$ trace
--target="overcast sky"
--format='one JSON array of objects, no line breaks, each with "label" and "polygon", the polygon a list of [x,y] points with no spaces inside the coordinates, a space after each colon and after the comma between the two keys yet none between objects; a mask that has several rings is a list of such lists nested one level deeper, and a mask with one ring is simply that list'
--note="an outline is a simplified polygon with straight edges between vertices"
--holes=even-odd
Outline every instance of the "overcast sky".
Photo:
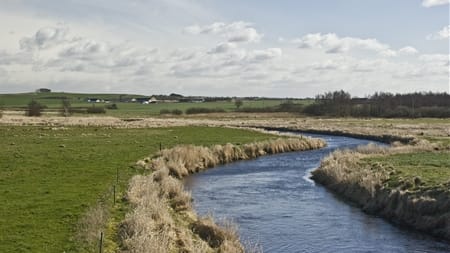
[{"label": "overcast sky", "polygon": [[344,89],[354,95],[363,96],[377,91],[404,92],[426,91],[449,92],[449,0],[244,0],[0,0],[0,93],[27,92],[43,87],[66,92],[98,92],[156,94],[180,93],[184,95],[299,97],[305,97],[332,90]]}]

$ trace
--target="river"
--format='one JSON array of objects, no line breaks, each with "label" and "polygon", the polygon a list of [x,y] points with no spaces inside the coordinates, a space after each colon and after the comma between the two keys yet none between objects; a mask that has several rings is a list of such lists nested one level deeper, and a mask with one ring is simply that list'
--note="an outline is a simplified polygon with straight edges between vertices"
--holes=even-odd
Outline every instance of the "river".
[{"label": "river", "polygon": [[321,138],[327,141],[328,147],[318,150],[287,153],[261,157],[254,160],[242,161],[214,168],[187,178],[185,182],[186,188],[192,192],[195,208],[200,215],[213,214],[217,221],[226,218],[238,223],[241,240],[257,244],[266,252],[409,252],[450,252],[450,244],[416,232],[390,224],[381,218],[364,213],[360,209],[336,196],[325,188],[309,179],[310,171],[317,167],[321,159],[335,149],[350,148],[367,144],[372,141],[338,136],[307,134],[307,135]]}]

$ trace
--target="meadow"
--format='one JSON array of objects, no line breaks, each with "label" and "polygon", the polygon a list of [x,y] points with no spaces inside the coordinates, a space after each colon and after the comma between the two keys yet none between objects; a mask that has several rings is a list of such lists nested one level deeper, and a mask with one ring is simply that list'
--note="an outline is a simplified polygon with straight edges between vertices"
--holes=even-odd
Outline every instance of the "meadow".
[{"label": "meadow", "polygon": [[[242,130],[223,128],[189,127],[124,129],[117,129],[109,127],[78,127],[14,126],[0,126],[0,138],[3,142],[0,146],[0,201],[2,202],[0,224],[0,252],[79,252],[83,249],[75,238],[79,220],[87,210],[101,200],[106,201],[112,206],[111,187],[117,183],[117,196],[123,193],[131,176],[140,172],[134,165],[138,159],[157,152],[161,143],[163,148],[181,144],[209,145],[216,144],[252,142],[272,138],[270,135]],[[116,182],[117,170],[119,175],[119,183]]]},{"label": "meadow", "polygon": [[[67,98],[70,102],[72,108],[101,107],[105,107],[112,104],[116,104],[118,109],[107,110],[105,115],[117,117],[143,117],[160,115],[161,110],[169,110],[167,111],[180,110],[183,112],[190,108],[222,109],[226,112],[232,112],[236,110],[235,102],[231,101],[227,101],[203,102],[199,103],[191,102],[161,102],[149,104],[144,104],[136,102],[117,102],[120,101],[130,100],[133,98],[145,97],[141,95],[121,94],[90,94],[68,93],[55,93],[32,93],[10,94],[0,94],[0,106],[5,110],[15,110],[20,114],[26,107],[29,102],[34,100],[47,107],[44,111],[44,115],[47,114],[53,115],[59,113],[62,107],[62,102],[63,98]],[[258,99],[256,100],[243,100],[241,108],[265,108],[278,106],[286,101],[285,99]],[[87,102],[87,98],[97,98],[112,101],[108,104],[104,103],[91,103]],[[303,99],[291,100],[297,104],[309,104],[313,100]]]},{"label": "meadow", "polygon": [[446,152],[412,152],[414,153],[400,154],[396,154],[383,157],[375,157],[364,159],[364,161],[370,164],[377,163],[384,167],[392,167],[395,171],[386,182],[389,187],[394,188],[401,186],[406,190],[417,191],[435,188],[441,188],[444,190],[449,187],[450,179],[450,153]]}]

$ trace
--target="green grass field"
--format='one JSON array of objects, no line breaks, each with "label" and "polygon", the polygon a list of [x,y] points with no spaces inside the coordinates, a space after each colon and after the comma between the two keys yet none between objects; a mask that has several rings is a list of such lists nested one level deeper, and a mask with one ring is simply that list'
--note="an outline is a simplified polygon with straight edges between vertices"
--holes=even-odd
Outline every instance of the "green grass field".
[{"label": "green grass field", "polygon": [[[118,101],[121,95],[119,94],[87,94],[65,93],[23,93],[21,94],[0,94],[0,107],[7,109],[16,109],[25,108],[30,101],[34,99],[43,105],[47,106],[47,111],[52,111],[61,109],[62,105],[62,98],[67,97],[70,101],[72,107],[90,107],[94,104],[86,102],[88,98],[96,98],[114,101]],[[176,109],[184,111],[189,108],[209,108],[207,109],[220,108],[228,112],[236,110],[235,103],[230,101],[219,101],[217,102],[189,103],[188,102],[172,103],[163,103],[147,104],[119,102],[113,102],[118,106],[118,110],[107,110],[106,115],[120,117],[137,117],[154,116],[159,115],[162,109],[172,110]],[[279,105],[286,101],[282,99],[262,99],[260,100],[244,100],[242,107],[249,107],[256,108],[271,107]],[[145,96],[139,95],[133,95],[123,94],[121,99],[128,99]],[[307,104],[311,102],[310,100],[294,100],[295,103]],[[100,107],[108,105],[103,103],[96,103],[95,105]]]},{"label": "green grass field", "polygon": [[251,142],[271,138],[271,136],[260,133],[233,129],[197,127],[181,127],[158,129],[118,129],[95,127],[74,127],[53,129],[49,127],[36,127],[26,126],[20,127],[0,126],[0,137],[2,144],[0,148],[0,200],[2,204],[0,208],[0,252],[78,252],[79,246],[74,239],[77,223],[80,217],[89,207],[94,205],[104,194],[110,190],[116,179],[116,170],[119,169],[120,180],[123,190],[131,175],[137,173],[133,165],[135,161],[157,151],[161,142],[164,148],[186,143],[198,145]]},{"label": "green grass field", "polygon": [[[450,182],[450,153],[446,152],[421,152],[417,153],[400,154],[366,159],[369,163],[378,162],[385,166],[390,166],[394,168],[395,174],[391,175],[387,183],[391,187],[396,187],[402,185],[408,181],[410,186],[406,188],[419,190],[420,188],[424,189],[440,187],[447,187]],[[414,185],[414,178],[420,178],[420,185]]]}]

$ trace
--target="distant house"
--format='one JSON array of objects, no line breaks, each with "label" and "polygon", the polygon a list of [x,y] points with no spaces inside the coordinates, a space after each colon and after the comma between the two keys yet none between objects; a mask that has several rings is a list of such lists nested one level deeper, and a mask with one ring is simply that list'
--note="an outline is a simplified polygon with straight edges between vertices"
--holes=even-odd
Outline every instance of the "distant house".
[{"label": "distant house", "polygon": [[105,101],[103,99],[93,98],[89,98],[88,97],[87,102],[92,103],[101,103]]},{"label": "distant house", "polygon": [[146,97],[140,97],[138,98],[134,98],[133,97],[132,102],[142,103],[140,104],[146,104],[150,103],[150,99],[152,98]]},{"label": "distant house", "polygon": [[193,98],[190,100],[194,103],[201,103],[205,102],[205,99],[203,98]]},{"label": "distant house", "polygon": [[51,89],[45,88],[40,88],[36,90],[36,93],[50,93],[51,91]]},{"label": "distant house", "polygon": [[181,99],[180,98],[179,102],[192,103],[201,103],[205,102],[205,99],[202,97],[185,97]]},{"label": "distant house", "polygon": [[148,102],[151,103],[157,103],[158,101],[158,99],[154,96],[152,96],[149,100]]}]

